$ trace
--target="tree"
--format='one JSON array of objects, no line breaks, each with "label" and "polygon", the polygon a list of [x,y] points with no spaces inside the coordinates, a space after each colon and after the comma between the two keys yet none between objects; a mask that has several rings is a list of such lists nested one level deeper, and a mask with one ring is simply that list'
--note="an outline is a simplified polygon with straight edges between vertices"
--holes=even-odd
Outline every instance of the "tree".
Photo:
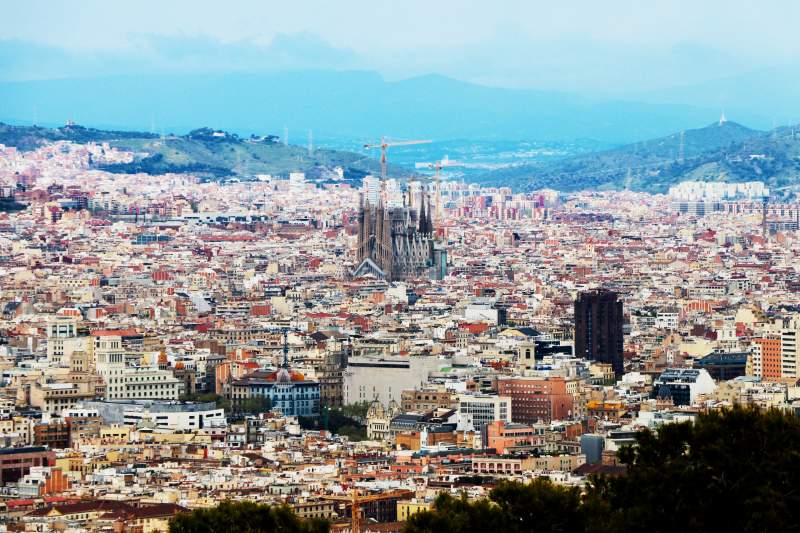
[{"label": "tree", "polygon": [[504,531],[575,531],[598,532],[684,531],[701,532],[732,531],[800,531],[800,419],[791,414],[776,410],[762,411],[756,408],[735,407],[731,409],[700,414],[694,423],[666,424],[656,432],[644,430],[638,433],[635,445],[621,449],[617,457],[627,467],[624,475],[593,477],[582,499],[576,489],[556,486],[545,480],[536,480],[529,484],[503,483],[491,491],[488,498],[473,502],[447,495],[438,497],[432,510],[412,515],[406,526],[406,533],[450,531],[478,531],[488,528]]},{"label": "tree", "polygon": [[404,533],[435,533],[448,532],[452,533],[485,532],[498,532],[503,531],[506,520],[499,508],[487,499],[483,499],[472,502],[468,500],[465,493],[457,498],[443,492],[436,498],[432,511],[421,511],[412,515],[408,520],[403,530]]},{"label": "tree", "polygon": [[347,417],[362,421],[366,420],[366,416],[370,406],[370,402],[364,401],[352,404],[349,404],[342,406],[341,411]]},{"label": "tree", "polygon": [[269,411],[271,408],[271,401],[268,397],[260,396],[253,396],[255,397],[248,398],[239,402],[235,402],[233,407],[235,411],[242,413],[253,414],[257,414]]},{"label": "tree", "polygon": [[217,408],[223,409],[227,412],[231,412],[231,402],[224,397],[215,393],[198,393],[198,392],[181,395],[180,401],[205,402],[214,402]]},{"label": "tree", "polygon": [[636,445],[619,451],[619,459],[628,466],[626,475],[612,478],[600,477],[594,479],[588,490],[585,509],[592,517],[590,530],[599,531],[768,531],[797,531],[800,527],[800,490],[796,487],[800,481],[800,420],[796,417],[776,410],[762,411],[755,408],[735,407],[731,409],[701,414],[694,423],[667,424],[656,433],[643,431],[638,434]]},{"label": "tree", "polygon": [[481,531],[500,531],[512,533],[547,532],[570,532],[583,530],[583,517],[579,490],[575,488],[558,486],[546,479],[537,479],[529,483],[503,482],[491,491],[488,498],[470,502],[463,493],[459,499],[443,493],[436,499],[432,510],[414,514],[406,524],[405,533],[438,533],[442,531],[462,532]]},{"label": "tree", "polygon": [[234,502],[230,501],[221,502],[217,507],[205,509],[199,509],[186,513],[181,513],[173,517],[169,523],[169,533],[215,533],[220,532],[237,533],[327,533],[330,529],[327,521],[317,519],[307,520],[302,520],[287,506],[276,507],[249,501]]}]

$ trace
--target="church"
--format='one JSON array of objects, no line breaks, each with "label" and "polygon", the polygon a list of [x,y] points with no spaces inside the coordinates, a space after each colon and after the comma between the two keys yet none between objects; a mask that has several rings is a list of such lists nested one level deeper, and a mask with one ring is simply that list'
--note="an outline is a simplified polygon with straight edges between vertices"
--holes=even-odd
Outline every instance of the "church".
[{"label": "church", "polygon": [[432,215],[430,201],[427,194],[420,195],[419,208],[413,206],[413,196],[409,193],[407,198],[404,194],[402,207],[385,207],[382,195],[374,205],[362,195],[359,208],[358,230],[357,267],[354,272],[354,277],[372,275],[390,282],[418,278],[442,279],[446,273],[447,252],[437,241]]}]

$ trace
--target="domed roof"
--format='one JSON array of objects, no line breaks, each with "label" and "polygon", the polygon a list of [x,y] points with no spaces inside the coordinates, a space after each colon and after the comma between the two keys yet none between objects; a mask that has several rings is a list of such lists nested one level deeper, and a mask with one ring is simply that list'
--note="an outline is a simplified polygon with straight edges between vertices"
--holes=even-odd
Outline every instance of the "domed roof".
[{"label": "domed roof", "polygon": [[266,378],[266,380],[281,383],[285,383],[305,381],[305,376],[300,372],[284,367],[270,374]]},{"label": "domed roof", "polygon": [[367,418],[381,418],[385,416],[383,405],[376,399],[371,402],[371,403],[368,409]]},{"label": "domed roof", "polygon": [[276,380],[279,383],[288,383],[292,381],[291,376],[289,370],[285,368],[281,368],[277,373]]}]

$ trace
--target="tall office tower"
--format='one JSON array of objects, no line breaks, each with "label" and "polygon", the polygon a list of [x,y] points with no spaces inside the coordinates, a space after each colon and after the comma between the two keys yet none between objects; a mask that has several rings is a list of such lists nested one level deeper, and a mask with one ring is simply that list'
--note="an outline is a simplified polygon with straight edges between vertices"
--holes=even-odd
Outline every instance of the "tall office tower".
[{"label": "tall office tower", "polygon": [[575,317],[575,356],[611,364],[616,376],[621,376],[624,370],[623,355],[623,310],[622,303],[615,292],[606,290],[596,290],[580,293],[574,305]]}]

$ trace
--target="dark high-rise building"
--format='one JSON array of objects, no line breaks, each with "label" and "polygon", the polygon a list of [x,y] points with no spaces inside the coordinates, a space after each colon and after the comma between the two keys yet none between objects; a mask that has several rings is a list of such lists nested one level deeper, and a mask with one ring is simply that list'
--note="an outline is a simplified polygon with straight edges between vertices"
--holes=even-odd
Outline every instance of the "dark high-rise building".
[{"label": "dark high-rise building", "polygon": [[616,375],[620,376],[624,370],[623,355],[623,310],[622,303],[615,292],[606,290],[595,290],[587,292],[580,293],[574,305],[575,317],[575,335],[574,340],[576,356],[605,363],[610,363]]}]

